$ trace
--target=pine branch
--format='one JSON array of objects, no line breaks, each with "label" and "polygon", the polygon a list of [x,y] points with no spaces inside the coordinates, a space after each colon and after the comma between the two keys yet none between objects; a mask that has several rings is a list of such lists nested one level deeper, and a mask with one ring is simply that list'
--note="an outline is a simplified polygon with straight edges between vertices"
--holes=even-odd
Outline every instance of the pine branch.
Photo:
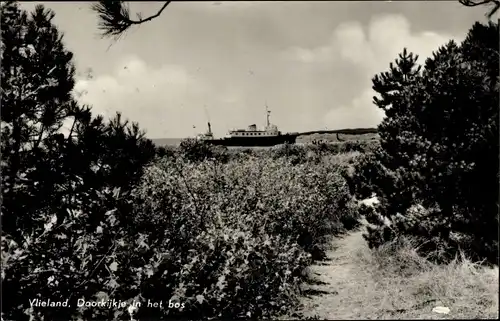
[{"label": "pine branch", "polygon": [[124,1],[116,1],[102,0],[97,3],[91,5],[91,10],[97,13],[99,21],[98,23],[98,27],[102,32],[102,37],[119,37],[129,28],[133,25],[139,25],[152,20],[160,16],[164,10],[172,1],[166,1],[157,13],[146,18],[142,18],[140,14],[137,14],[139,20],[134,20],[130,18],[130,12],[128,7]]},{"label": "pine branch", "polygon": [[470,7],[476,7],[476,6],[492,4],[494,6],[491,10],[487,15],[488,19],[492,19],[491,18],[500,8],[500,0],[459,0],[460,3],[465,6]]}]

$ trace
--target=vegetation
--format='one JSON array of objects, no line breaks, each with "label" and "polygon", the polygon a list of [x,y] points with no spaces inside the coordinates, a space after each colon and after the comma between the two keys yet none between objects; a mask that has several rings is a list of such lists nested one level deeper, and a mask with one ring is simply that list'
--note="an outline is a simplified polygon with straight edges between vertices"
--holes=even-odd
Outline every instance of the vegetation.
[{"label": "vegetation", "polygon": [[[308,270],[313,263],[325,258],[331,240],[369,221],[367,240],[372,249],[374,274],[383,270],[400,279],[405,267],[449,280],[467,276],[466,285],[480,287],[461,267],[477,268],[455,259],[463,252],[474,260],[498,261],[498,24],[475,24],[462,44],[451,42],[441,48],[419,68],[416,56],[405,50],[387,72],[373,77],[374,90],[381,95],[373,100],[387,115],[378,129],[379,139],[362,139],[300,145],[283,145],[261,150],[241,150],[210,146],[195,140],[184,140],[178,148],[156,147],[141,131],[139,125],[122,119],[120,114],[109,120],[93,115],[91,107],[79,105],[73,93],[74,71],[72,54],[64,48],[63,38],[52,21],[54,13],[40,5],[29,15],[13,1],[1,4],[2,46],[2,282],[4,291],[2,319],[15,320],[63,319],[67,320],[128,319],[142,320],[174,318],[204,319],[227,318],[268,318],[286,314],[299,303],[304,283],[311,282]],[[375,194],[381,199],[378,207],[358,206],[357,200]],[[34,300],[66,302],[70,305],[48,308],[29,304]],[[419,245],[411,263],[401,252],[418,246],[404,242],[410,238]],[[428,282],[420,289],[428,296],[444,295]],[[81,299],[90,302],[124,302],[123,306],[81,305]],[[450,263],[438,265],[424,258]],[[393,292],[394,284],[379,293]],[[148,308],[148,301],[163,305]],[[71,124],[65,133],[64,123]],[[120,8],[120,3],[107,7]],[[138,302],[142,305],[130,310]]]},{"label": "vegetation", "polygon": [[[387,72],[373,77],[374,90],[380,94],[381,98],[374,97],[374,103],[385,111],[386,117],[379,127],[381,147],[360,161],[354,179],[359,197],[377,193],[381,202],[369,221],[379,227],[370,229],[366,239],[375,247],[400,235],[414,235],[427,243],[421,247],[421,253],[440,251],[435,260],[450,260],[462,249],[474,259],[485,259],[492,263],[498,263],[498,156],[499,56],[498,24],[491,22],[486,25],[476,23],[470,30],[465,40],[459,45],[452,41],[438,49],[422,68],[416,64],[417,57],[405,50]],[[391,224],[384,223],[383,217],[389,218]]]},{"label": "vegetation", "polygon": [[365,249],[357,253],[355,261],[360,267],[365,269],[378,288],[373,293],[373,299],[369,300],[370,309],[383,310],[384,316],[380,319],[430,319],[435,318],[436,314],[431,308],[436,306],[449,307],[452,312],[445,318],[460,319],[498,319],[498,313],[498,267],[490,268],[482,266],[461,255],[455,257],[446,265],[429,262],[416,251],[421,242],[410,238],[403,237],[394,242],[388,243],[373,251],[369,252]]},{"label": "vegetation", "polygon": [[[64,48],[63,38],[51,21],[55,14],[39,5],[29,16],[14,1],[1,4],[2,27],[1,41],[2,51],[2,137],[1,141],[2,163],[2,282],[4,290],[10,294],[3,299],[4,314],[9,319],[21,320],[27,317],[23,311],[29,307],[28,299],[71,296],[73,286],[87,292],[92,271],[89,266],[97,266],[102,254],[80,257],[74,253],[90,231],[95,231],[104,213],[116,206],[112,191],[122,189],[125,194],[128,188],[141,177],[143,166],[154,158],[157,149],[150,140],[145,139],[137,124],[123,121],[119,115],[107,122],[101,117],[92,117],[91,107],[78,105],[72,95],[74,70],[71,53]],[[72,310],[62,309],[58,316],[65,319]],[[67,133],[63,133],[65,123],[71,123]]]},{"label": "vegetation", "polygon": [[[148,169],[143,182],[136,190],[133,203],[137,204],[136,225],[147,231],[154,231],[156,226],[164,226],[157,236],[150,236],[149,241],[159,245],[154,249],[171,256],[169,274],[174,273],[164,280],[163,291],[150,291],[159,300],[179,292],[189,307],[181,315],[202,316],[225,317],[270,317],[272,312],[278,312],[291,304],[295,298],[304,268],[310,263],[310,258],[320,258],[329,235],[342,232],[345,226],[352,227],[356,222],[352,201],[343,179],[338,173],[341,169],[341,165],[305,164],[294,166],[286,159],[278,160],[252,157],[245,160],[231,161],[225,164],[215,161],[185,162],[179,159],[164,159]],[[195,302],[198,295],[203,296],[205,304]]]},{"label": "vegetation", "polygon": [[[71,92],[74,86],[72,56],[64,47],[62,37],[51,22],[54,13],[40,6],[30,15],[11,2],[2,5],[2,24],[12,26],[2,29],[2,77],[4,81],[2,96],[2,146],[4,182],[2,193],[2,279],[4,290],[10,294],[3,299],[3,318],[19,320],[38,319],[118,319],[129,312],[125,309],[78,305],[79,300],[96,301],[112,299],[130,304],[134,301],[144,304],[134,315],[141,320],[169,316],[199,318],[222,317],[264,317],[282,313],[296,302],[300,284],[305,279],[304,270],[313,260],[321,258],[329,237],[357,225],[356,212],[344,178],[340,175],[345,166],[334,161],[325,164],[301,159],[293,164],[288,154],[280,153],[280,147],[267,155],[230,156],[228,151],[187,140],[175,151],[157,148],[144,137],[137,124],[129,124],[119,115],[107,122],[101,117],[93,117],[89,106],[79,106]],[[31,306],[33,299],[68,302],[70,307],[51,308]],[[146,308],[148,300],[164,303],[163,308]],[[68,119],[72,121],[69,133],[63,133],[63,124]],[[185,308],[169,309],[168,302],[182,304]]]}]

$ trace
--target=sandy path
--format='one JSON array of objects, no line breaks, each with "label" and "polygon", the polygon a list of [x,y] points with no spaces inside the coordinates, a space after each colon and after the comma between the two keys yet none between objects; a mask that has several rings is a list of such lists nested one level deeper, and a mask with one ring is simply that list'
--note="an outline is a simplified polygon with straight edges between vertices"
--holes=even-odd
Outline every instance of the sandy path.
[{"label": "sandy path", "polygon": [[[359,319],[441,319],[498,318],[498,268],[477,268],[470,271],[470,264],[465,263],[454,266],[436,266],[426,271],[405,276],[391,273],[382,276],[379,269],[384,267],[372,265],[377,263],[361,234],[366,230],[363,225],[359,230],[350,232],[343,237],[333,239],[331,248],[327,253],[328,259],[310,267],[310,276],[317,282],[301,286],[303,291],[298,310],[287,319],[354,320]],[[451,314],[438,314],[432,311],[433,307],[444,305],[451,308]],[[393,268],[389,262],[389,267]]]},{"label": "sandy path", "polygon": [[370,313],[367,309],[366,301],[370,296],[369,294],[376,286],[369,271],[364,270],[355,265],[353,258],[363,252],[368,250],[366,242],[362,237],[362,230],[352,232],[344,237],[333,241],[333,246],[327,253],[328,260],[324,262],[319,262],[311,267],[312,276],[319,281],[318,284],[304,286],[306,295],[301,300],[301,308],[298,312],[305,317],[312,317],[322,319],[347,319],[376,318],[376,315],[368,315],[376,312]]}]

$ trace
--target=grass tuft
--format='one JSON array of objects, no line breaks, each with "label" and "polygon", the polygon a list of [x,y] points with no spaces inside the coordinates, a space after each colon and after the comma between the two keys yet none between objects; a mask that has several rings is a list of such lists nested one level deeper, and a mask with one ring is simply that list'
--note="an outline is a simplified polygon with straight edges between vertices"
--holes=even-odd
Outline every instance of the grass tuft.
[{"label": "grass tuft", "polygon": [[[472,262],[462,253],[449,264],[443,265],[432,263],[417,254],[418,243],[410,238],[403,237],[369,252],[365,248],[359,252],[356,258],[360,268],[368,270],[377,286],[376,291],[384,295],[373,294],[378,300],[366,301],[372,309],[379,305],[380,318],[430,318],[435,319],[446,318],[456,319],[479,318],[498,318],[498,290],[499,274],[498,267],[492,268],[483,266],[478,262]],[[446,315],[435,314],[432,309],[437,306],[444,306],[450,308],[450,313]]]}]

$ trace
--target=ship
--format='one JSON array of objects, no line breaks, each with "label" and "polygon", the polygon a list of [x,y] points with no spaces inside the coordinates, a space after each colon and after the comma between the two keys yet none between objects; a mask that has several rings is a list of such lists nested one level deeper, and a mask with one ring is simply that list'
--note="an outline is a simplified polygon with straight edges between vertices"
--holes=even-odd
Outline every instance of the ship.
[{"label": "ship", "polygon": [[214,137],[211,128],[210,122],[208,122],[208,131],[203,134],[199,134],[196,139],[214,145],[238,147],[265,147],[283,144],[295,144],[297,138],[300,134],[298,132],[290,133],[282,133],[277,126],[270,123],[270,110],[266,107],[266,125],[263,130],[259,130],[255,124],[250,125],[245,129],[240,129],[230,130],[225,137],[219,139]]}]

